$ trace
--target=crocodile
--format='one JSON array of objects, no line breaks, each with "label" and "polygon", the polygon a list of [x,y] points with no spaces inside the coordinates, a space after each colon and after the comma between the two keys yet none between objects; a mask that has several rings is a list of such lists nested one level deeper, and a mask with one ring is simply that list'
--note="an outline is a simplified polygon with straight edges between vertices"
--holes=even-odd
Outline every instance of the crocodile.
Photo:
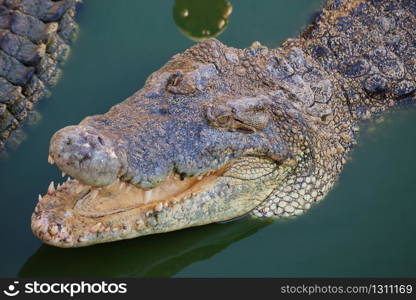
[{"label": "crocodile", "polygon": [[329,0],[298,37],[286,40],[279,48],[272,49],[255,42],[245,50],[229,47],[215,39],[208,39],[171,58],[162,68],[149,76],[143,88],[104,114],[87,117],[78,124],[58,130],[51,138],[48,161],[70,176],[66,182],[56,185],[51,182],[45,195],[40,195],[32,217],[32,232],[44,242],[57,247],[79,247],[160,233],[248,216],[258,218],[282,218],[302,215],[326,196],[336,182],[356,142],[360,124],[382,113],[414,102],[416,98],[416,0]]},{"label": "crocodile", "polygon": [[74,20],[75,14],[80,0],[0,0],[0,150],[4,149],[13,132],[22,125],[39,100],[50,95],[50,89],[58,81],[60,74],[59,65],[65,61],[69,54],[71,41],[75,38],[77,31],[77,26]]}]

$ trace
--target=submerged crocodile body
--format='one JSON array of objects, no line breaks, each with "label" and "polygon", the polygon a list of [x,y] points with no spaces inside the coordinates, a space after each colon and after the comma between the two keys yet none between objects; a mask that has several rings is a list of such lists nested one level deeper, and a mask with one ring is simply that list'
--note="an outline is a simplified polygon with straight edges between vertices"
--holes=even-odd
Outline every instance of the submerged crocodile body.
[{"label": "submerged crocodile body", "polygon": [[59,76],[58,64],[68,56],[70,42],[74,37],[77,28],[73,18],[75,14],[76,6],[79,0],[0,0],[0,150],[4,147],[12,132],[24,121],[36,102],[49,93],[48,88],[55,84]]},{"label": "submerged crocodile body", "polygon": [[49,161],[74,178],[57,187],[51,184],[46,195],[40,197],[32,217],[32,230],[43,242],[60,247],[77,247],[157,233],[232,219],[247,214],[259,217],[286,217],[302,214],[326,195],[337,179],[354,144],[360,122],[399,104],[414,102],[416,87],[416,0],[330,0],[298,39],[289,39],[278,49],[269,49],[256,42],[249,48],[240,50],[228,47],[214,39],[203,42],[174,57],[163,67],[149,77],[142,89],[104,114],[85,118],[79,125],[63,128],[52,137],[49,153]]}]

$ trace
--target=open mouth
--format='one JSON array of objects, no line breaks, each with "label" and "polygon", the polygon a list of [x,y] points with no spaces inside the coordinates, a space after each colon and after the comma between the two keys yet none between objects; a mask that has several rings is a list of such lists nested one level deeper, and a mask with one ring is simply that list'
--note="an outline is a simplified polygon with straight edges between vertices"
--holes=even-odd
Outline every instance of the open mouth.
[{"label": "open mouth", "polygon": [[[149,216],[155,215],[182,202],[191,200],[208,189],[215,183],[216,179],[226,172],[227,165],[217,170],[195,177],[184,177],[175,173],[170,174],[163,183],[151,189],[142,189],[132,184],[118,180],[109,185],[102,187],[95,187],[83,184],[77,180],[68,178],[66,182],[55,187],[53,181],[49,186],[48,191],[43,197],[39,195],[39,201],[32,216],[32,230],[38,237],[47,243],[57,246],[68,247],[88,245],[90,240],[114,240],[114,236],[124,230],[128,235],[150,226],[149,221]],[[124,213],[124,222],[120,223],[120,213]]]},{"label": "open mouth", "polygon": [[187,177],[183,178],[177,174],[172,174],[161,184],[152,189],[145,190],[137,187],[135,185],[118,180],[108,186],[102,188],[90,187],[86,192],[84,196],[77,201],[74,207],[74,211],[82,216],[96,218],[132,209],[139,208],[148,214],[156,211],[160,211],[165,208],[185,200],[190,199],[202,191],[205,191],[213,182],[216,178],[224,173],[224,167],[222,169],[205,174],[198,177]]}]

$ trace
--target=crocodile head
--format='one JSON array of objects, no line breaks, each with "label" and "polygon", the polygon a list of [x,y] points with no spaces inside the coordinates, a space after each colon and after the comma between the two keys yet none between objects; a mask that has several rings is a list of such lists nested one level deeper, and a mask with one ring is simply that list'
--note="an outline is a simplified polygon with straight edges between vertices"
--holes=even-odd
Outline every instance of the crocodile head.
[{"label": "crocodile head", "polygon": [[51,138],[49,160],[72,178],[57,187],[51,184],[46,195],[40,197],[32,217],[32,231],[45,242],[58,247],[77,247],[157,233],[232,219],[247,214],[263,202],[276,187],[287,184],[287,176],[307,160],[309,146],[304,124],[290,101],[291,94],[276,84],[267,67],[275,63],[273,52],[257,44],[243,51],[227,47],[216,40],[209,40],[173,57],[164,67],[150,76],[143,88],[105,114],[85,118],[79,125],[62,128]]}]

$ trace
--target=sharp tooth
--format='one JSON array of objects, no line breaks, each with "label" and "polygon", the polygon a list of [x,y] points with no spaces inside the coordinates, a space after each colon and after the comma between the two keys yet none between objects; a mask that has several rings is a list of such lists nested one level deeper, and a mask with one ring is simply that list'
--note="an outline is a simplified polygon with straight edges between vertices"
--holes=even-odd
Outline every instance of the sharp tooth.
[{"label": "sharp tooth", "polygon": [[155,210],[157,211],[161,211],[163,208],[163,203],[159,203],[155,206]]},{"label": "sharp tooth", "polygon": [[41,195],[39,193],[38,198],[39,203],[41,200],[42,202],[42,198],[43,199]]},{"label": "sharp tooth", "polygon": [[65,177],[66,175],[66,173],[64,172],[62,172],[62,177]]},{"label": "sharp tooth", "polygon": [[48,163],[52,165],[54,164],[54,162],[53,158],[49,155],[48,156]]},{"label": "sharp tooth", "polygon": [[71,236],[69,234],[67,237],[63,239],[63,242],[67,243],[71,243],[73,240]]},{"label": "sharp tooth", "polygon": [[80,236],[78,239],[79,242],[82,243],[87,241],[87,238],[84,236]]},{"label": "sharp tooth", "polygon": [[90,196],[91,200],[94,200],[97,196],[99,194],[99,190],[95,189],[94,190],[90,192]]},{"label": "sharp tooth", "polygon": [[125,183],[123,182],[121,182],[119,188],[120,189],[124,189],[125,187]]},{"label": "sharp tooth", "polygon": [[57,188],[56,188],[59,192],[61,190],[61,186],[58,182]]},{"label": "sharp tooth", "polygon": [[152,197],[152,190],[148,190],[144,192],[144,198],[145,202],[150,202]]},{"label": "sharp tooth", "polygon": [[203,175],[201,175],[197,177],[198,180],[202,180],[203,179]]},{"label": "sharp tooth", "polygon": [[52,237],[51,236],[48,232],[45,231],[42,237],[42,239],[46,241],[50,241]]},{"label": "sharp tooth", "polygon": [[43,232],[44,233],[46,233],[48,230],[48,226],[47,225],[42,223],[43,224],[40,224],[39,230]]},{"label": "sharp tooth", "polygon": [[90,232],[94,233],[99,232],[100,228],[101,229],[102,224],[103,223],[99,222],[98,223],[91,227]]},{"label": "sharp tooth", "polygon": [[137,227],[142,227],[144,224],[143,220],[141,219],[137,219],[136,222]]},{"label": "sharp tooth", "polygon": [[48,194],[52,195],[55,191],[54,182],[52,181],[49,186],[48,189]]},{"label": "sharp tooth", "polygon": [[58,226],[56,225],[54,225],[49,228],[49,233],[53,236],[57,234],[58,232]]}]

